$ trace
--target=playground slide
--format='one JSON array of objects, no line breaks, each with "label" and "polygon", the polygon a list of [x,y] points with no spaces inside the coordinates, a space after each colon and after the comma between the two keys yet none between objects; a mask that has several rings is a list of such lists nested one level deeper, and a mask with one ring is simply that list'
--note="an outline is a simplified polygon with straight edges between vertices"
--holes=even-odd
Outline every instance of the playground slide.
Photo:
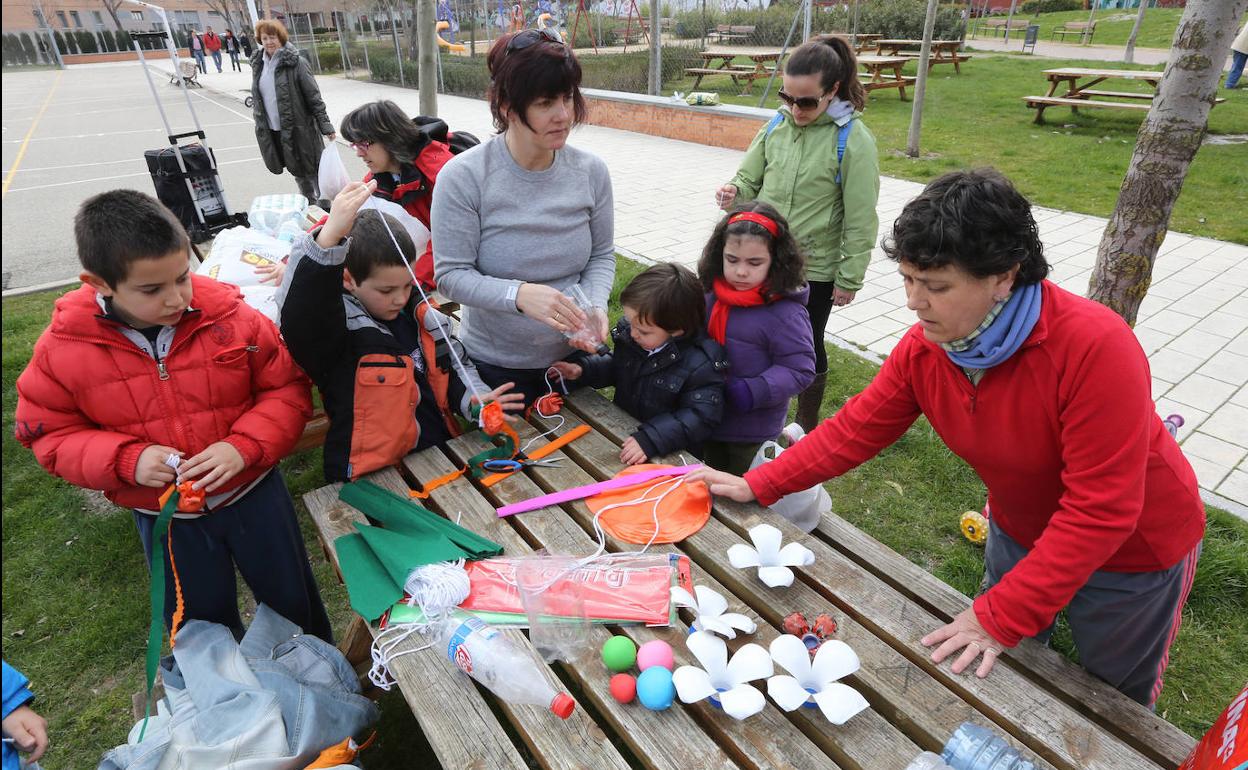
[{"label": "playground slide", "polygon": [[438,45],[452,52],[461,53],[467,50],[463,44],[451,43],[442,38],[440,33],[449,27],[449,22],[445,21],[438,21],[434,27],[437,33],[436,37]]}]

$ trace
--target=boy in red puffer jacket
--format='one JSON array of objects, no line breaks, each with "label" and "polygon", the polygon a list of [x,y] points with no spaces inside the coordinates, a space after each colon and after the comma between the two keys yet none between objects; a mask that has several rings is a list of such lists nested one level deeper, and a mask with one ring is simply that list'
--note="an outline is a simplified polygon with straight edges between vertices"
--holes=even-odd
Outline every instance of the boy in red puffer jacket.
[{"label": "boy in red puffer jacket", "polygon": [[[293,448],[311,412],[309,383],[288,354],[273,323],[243,302],[238,288],[190,273],[188,236],[176,217],[158,201],[137,191],[117,190],[88,198],[75,217],[75,231],[84,285],[57,300],[51,323],[37,341],[30,363],[17,381],[16,435],[46,470],[78,486],[103,491],[112,502],[132,509],[149,563],[159,495],[176,479],[188,481],[205,496],[199,510],[180,512],[170,528],[171,548],[185,603],[185,618],[221,623],[242,635],[235,588],[235,565],[257,598],[310,633],[332,642],[328,619],[311,572],[291,497],[275,464]],[[166,584],[165,621],[170,624],[174,608],[173,578]],[[166,555],[166,575],[174,574]]]}]

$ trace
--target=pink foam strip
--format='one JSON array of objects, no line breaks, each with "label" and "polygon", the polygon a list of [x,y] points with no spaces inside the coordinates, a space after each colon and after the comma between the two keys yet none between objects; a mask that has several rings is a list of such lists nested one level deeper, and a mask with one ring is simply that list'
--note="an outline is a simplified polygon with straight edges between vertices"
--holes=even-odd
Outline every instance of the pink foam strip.
[{"label": "pink foam strip", "polygon": [[620,477],[605,481],[548,494],[498,508],[497,515],[502,517],[534,510],[548,506],[585,498],[604,491],[639,485],[659,478],[683,475],[702,468],[702,464],[693,464],[652,470]]}]

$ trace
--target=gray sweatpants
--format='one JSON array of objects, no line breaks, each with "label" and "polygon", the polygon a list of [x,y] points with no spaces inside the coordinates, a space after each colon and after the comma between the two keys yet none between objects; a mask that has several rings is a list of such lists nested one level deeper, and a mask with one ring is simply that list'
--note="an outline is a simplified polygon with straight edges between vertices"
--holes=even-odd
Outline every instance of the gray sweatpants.
[{"label": "gray sweatpants", "polygon": [[[1083,667],[1138,702],[1152,708],[1161,690],[1170,648],[1178,632],[1182,609],[1191,589],[1201,548],[1200,543],[1183,560],[1167,570],[1135,573],[1095,571],[1065,609]],[[992,587],[1029,552],[993,524],[990,520],[986,551],[984,590]],[[1035,637],[1047,645],[1053,629],[1051,625]]]}]

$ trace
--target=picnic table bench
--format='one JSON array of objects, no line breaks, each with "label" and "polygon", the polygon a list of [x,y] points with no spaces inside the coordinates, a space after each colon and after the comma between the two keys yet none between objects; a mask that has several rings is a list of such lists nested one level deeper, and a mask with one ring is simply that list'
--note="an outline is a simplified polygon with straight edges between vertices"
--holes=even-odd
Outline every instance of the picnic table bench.
[{"label": "picnic table bench", "polygon": [[[937,64],[954,64],[956,74],[960,74],[960,62],[971,60],[972,56],[961,52],[962,42],[958,40],[932,40],[928,62],[929,72]],[[875,42],[876,54],[884,56],[898,56],[917,61],[921,58],[922,40],[906,39],[880,39]]]},{"label": "picnic table bench", "polygon": [[[817,709],[783,712],[769,699],[763,712],[739,722],[704,701],[655,713],[636,703],[620,704],[609,695],[609,675],[596,653],[613,631],[640,643],[661,638],[673,646],[677,665],[696,663],[685,648],[688,614],[669,628],[593,626],[584,658],[552,669],[542,663],[520,631],[503,632],[530,653],[547,676],[574,696],[580,707],[563,723],[542,708],[502,703],[429,649],[400,656],[390,668],[441,767],[721,769],[726,768],[828,768],[901,770],[923,749],[938,751],[959,723],[969,720],[995,730],[1046,770],[1150,770],[1177,765],[1192,747],[1194,739],[1031,639],[1005,654],[989,678],[951,674],[948,663],[935,665],[917,639],[968,607],[970,600],[835,515],[826,514],[817,530],[807,535],[767,509],[717,500],[708,524],[677,545],[653,545],[650,551],[683,554],[691,560],[693,582],[721,593],[729,602],[728,611],[747,614],[758,626],[757,632],[727,642],[733,651],[746,641],[768,646],[790,611],[830,614],[839,626],[834,635],[854,648],[863,666],[844,681],[864,694],[872,706],[839,727],[829,724]],[[636,422],[594,391],[579,391],[566,398],[561,433],[586,423],[592,430],[548,457],[563,459],[562,467],[531,467],[488,488],[462,477],[433,491],[425,506],[502,545],[506,556],[522,556],[542,547],[552,553],[587,554],[596,550],[592,515],[583,500],[499,519],[495,507],[611,477],[621,470],[619,447]],[[797,569],[797,579],[787,588],[768,589],[751,570],[731,568],[725,553],[733,544],[748,543],[748,529],[764,521],[781,529],[785,542],[798,541],[815,552],[815,564]],[[453,470],[489,444],[479,431],[404,458],[399,466],[371,474],[367,480],[400,494]],[[329,561],[337,567],[334,538],[349,532],[364,515],[338,499],[338,484],[309,492],[304,498]],[[368,643],[377,630],[357,618],[342,644],[351,660],[366,664]],[[516,426],[522,442],[555,424],[536,417]],[[634,551],[639,546],[607,538],[608,551]],[[398,649],[414,649],[424,641],[415,634]]]},{"label": "picnic table bench", "polygon": [[[735,85],[740,85],[740,81],[744,82],[743,95],[749,94],[754,80],[771,76],[778,64],[783,52],[777,50],[746,53],[736,51],[708,50],[700,51],[704,66],[685,68],[685,74],[697,76],[690,90],[697,90],[703,78],[709,75],[728,75]],[[750,59],[754,64],[733,65],[733,60],[739,56]]]},{"label": "picnic table bench", "polygon": [[[1051,106],[1070,106],[1073,113],[1083,107],[1114,109],[1147,112],[1163,75],[1162,71],[1078,68],[1045,69],[1044,73],[1050,84],[1048,92],[1045,96],[1023,96],[1028,107],[1038,110],[1034,123],[1042,124],[1044,110]],[[1111,78],[1145,83],[1152,87],[1153,91],[1113,91],[1093,88]],[[1056,92],[1064,83],[1066,91],[1060,95]],[[1214,104],[1223,103],[1225,98],[1216,98]],[[1121,99],[1130,101],[1106,101],[1106,99]]]},{"label": "picnic table bench", "polygon": [[975,37],[980,29],[990,30],[994,37],[1002,35],[1006,32],[1025,31],[1031,22],[1026,19],[993,18],[984,20],[975,27]]},{"label": "picnic table bench", "polygon": [[868,93],[874,90],[886,88],[898,88],[900,99],[905,100],[905,87],[915,82],[915,76],[903,76],[902,69],[911,59],[901,56],[884,56],[865,54],[858,57],[859,65],[866,69],[867,73],[859,73],[859,79],[864,88]]},{"label": "picnic table bench", "polygon": [[1090,43],[1094,34],[1097,21],[1089,22],[1068,21],[1056,26],[1052,31],[1051,36],[1051,40],[1059,36],[1064,40],[1067,35],[1076,35],[1080,37],[1083,42]]},{"label": "picnic table bench", "polygon": [[733,25],[717,24],[714,30],[708,31],[705,36],[709,39],[713,39],[720,43],[726,43],[739,40],[746,40],[750,38],[754,35],[756,28],[754,25]]}]

